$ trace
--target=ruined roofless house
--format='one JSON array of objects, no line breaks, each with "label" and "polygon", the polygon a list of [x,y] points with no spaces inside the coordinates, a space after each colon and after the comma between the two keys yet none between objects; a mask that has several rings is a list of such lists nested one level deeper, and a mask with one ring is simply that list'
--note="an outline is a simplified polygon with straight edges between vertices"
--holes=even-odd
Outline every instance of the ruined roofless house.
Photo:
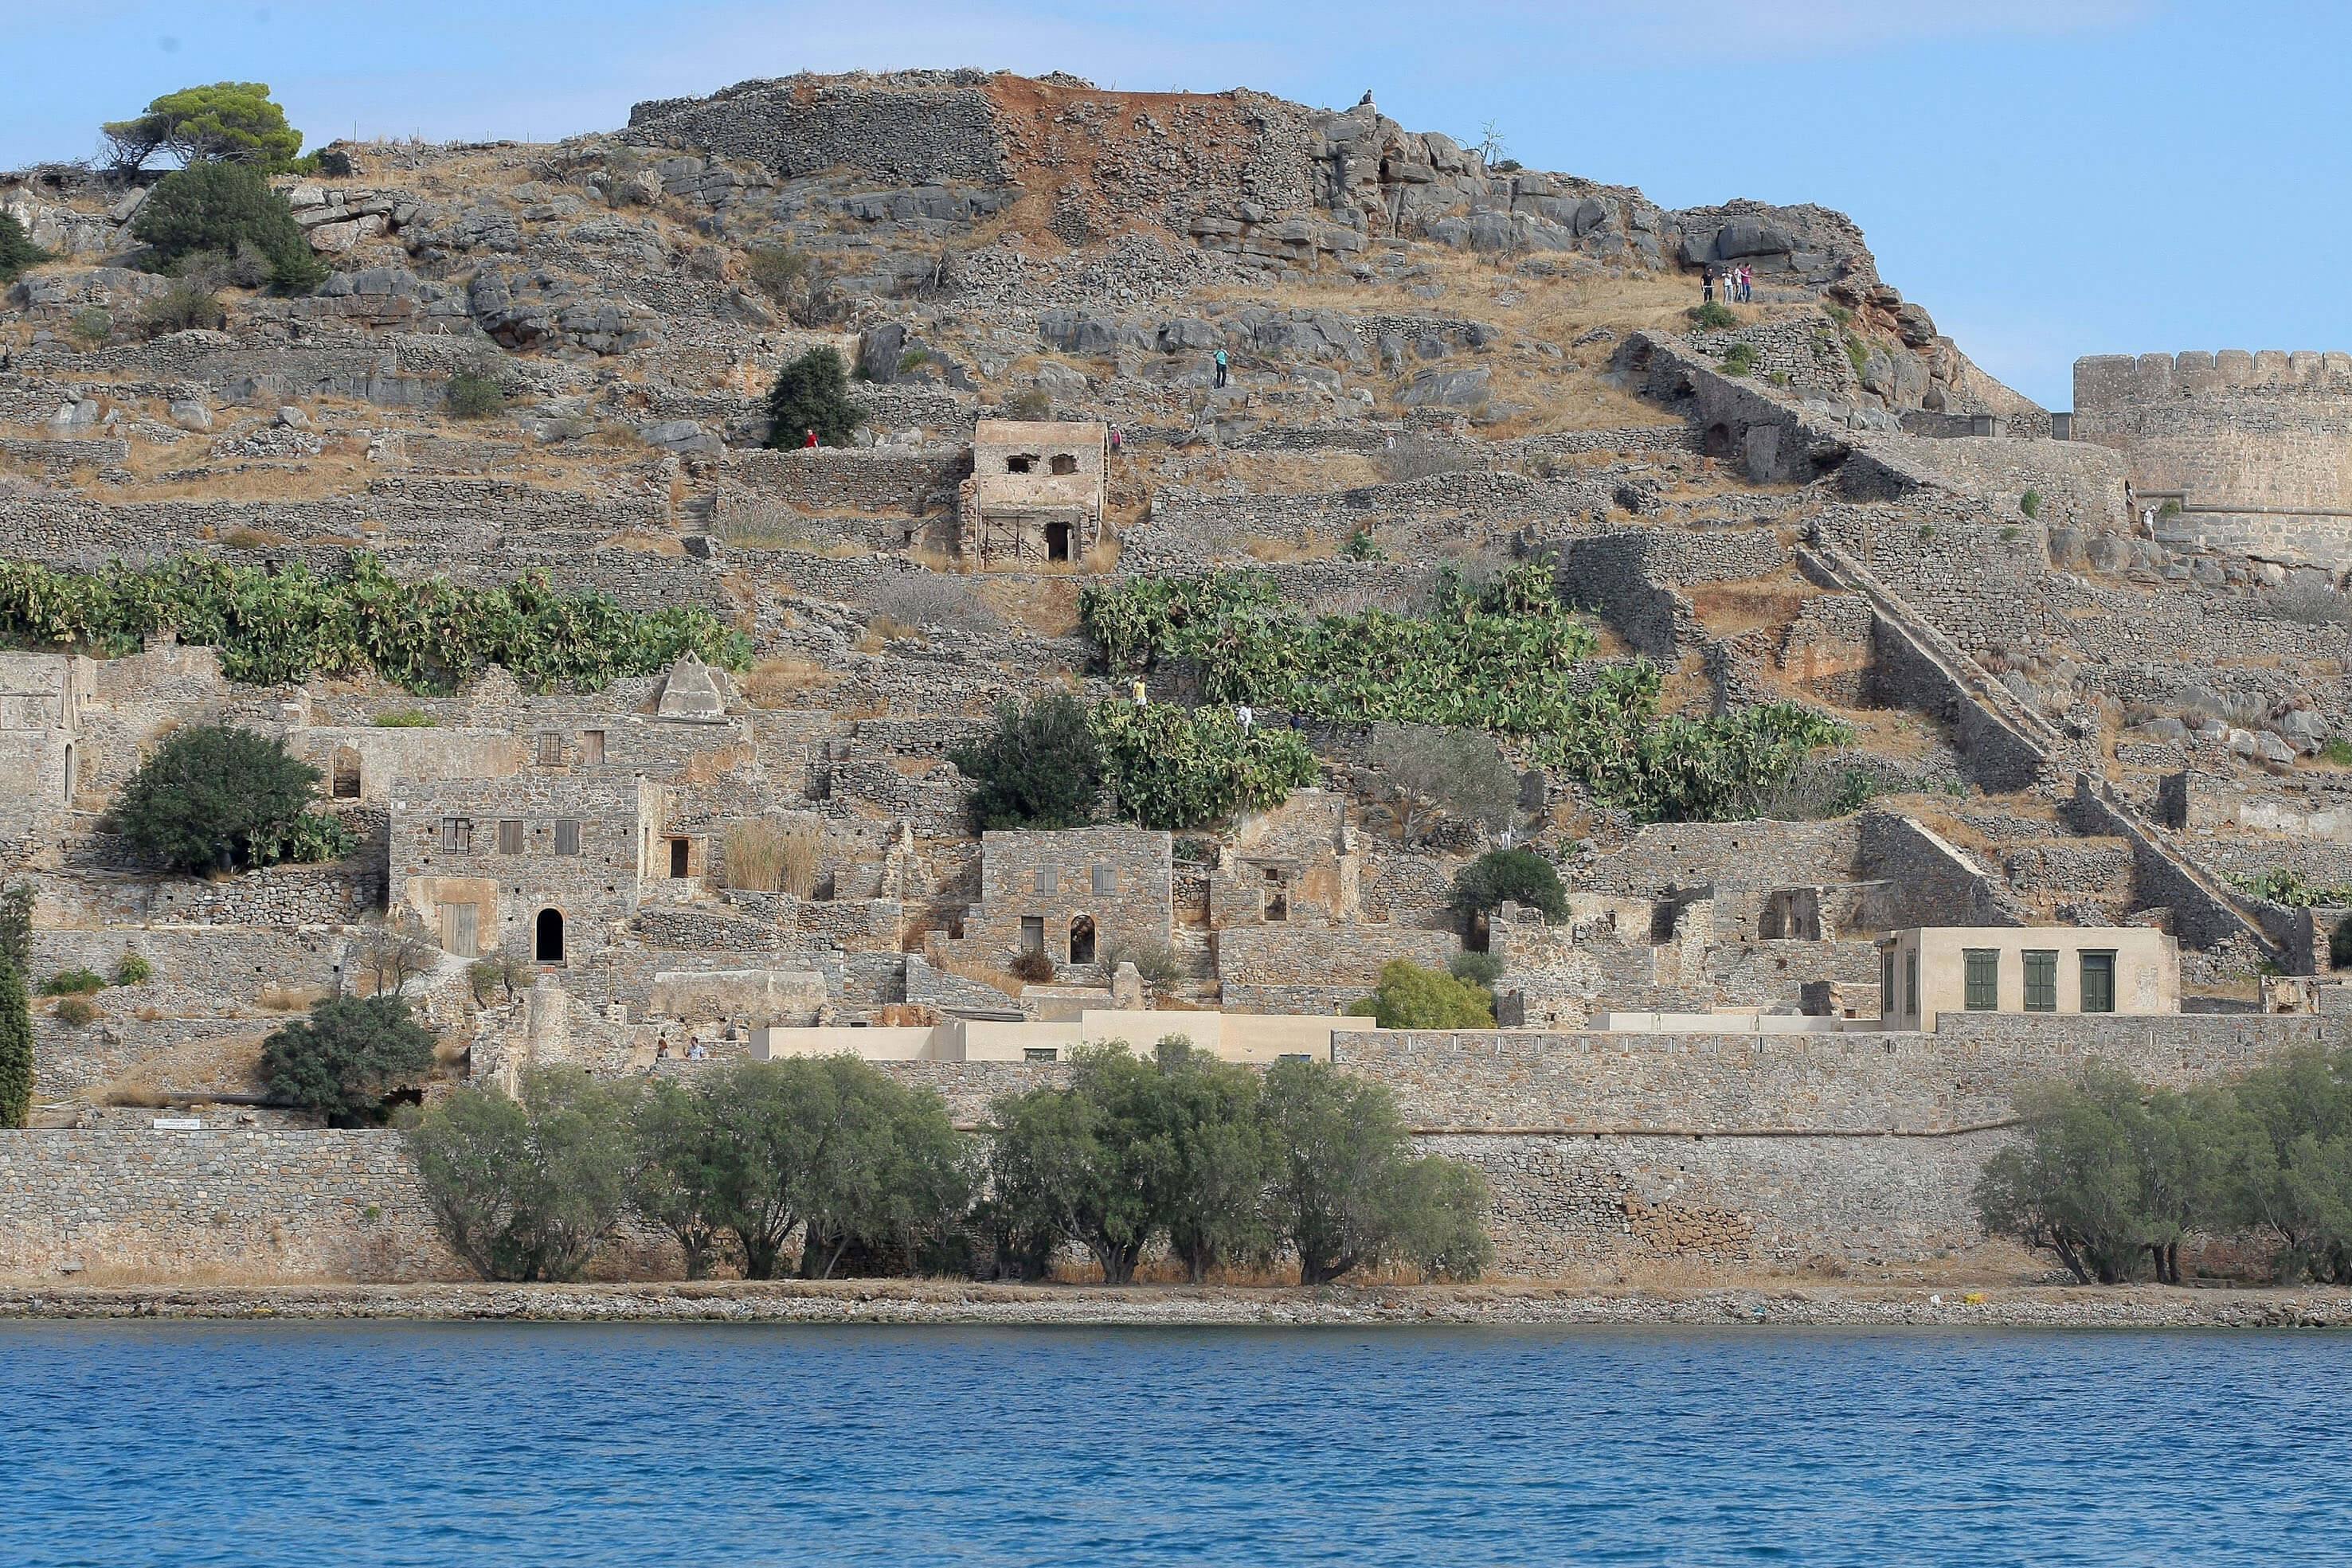
[{"label": "ruined roofless house", "polygon": [[973,475],[960,486],[958,553],[985,567],[1083,559],[1099,540],[1105,500],[1108,428],[1095,422],[980,420],[973,434]]}]

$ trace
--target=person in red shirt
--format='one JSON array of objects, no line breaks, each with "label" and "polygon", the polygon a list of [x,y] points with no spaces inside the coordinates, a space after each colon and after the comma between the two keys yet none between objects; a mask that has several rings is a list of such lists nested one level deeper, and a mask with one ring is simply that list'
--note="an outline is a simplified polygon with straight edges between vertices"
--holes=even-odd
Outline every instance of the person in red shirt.
[{"label": "person in red shirt", "polygon": [[804,448],[815,448],[819,444],[816,434],[813,428],[805,431],[806,439],[803,444]]}]

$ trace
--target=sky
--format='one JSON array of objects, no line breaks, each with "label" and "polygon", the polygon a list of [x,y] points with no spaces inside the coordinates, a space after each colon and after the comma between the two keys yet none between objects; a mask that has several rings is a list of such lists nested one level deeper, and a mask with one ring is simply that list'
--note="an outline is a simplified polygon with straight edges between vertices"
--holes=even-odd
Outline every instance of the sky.
[{"label": "sky", "polygon": [[92,153],[98,126],[183,85],[223,79],[267,81],[313,146],[343,135],[548,139],[624,125],[629,104],[797,71],[964,66],[1082,75],[1106,87],[1207,91],[1246,86],[1316,105],[1348,108],[1367,89],[1404,127],[1476,141],[1489,121],[1524,164],[1638,187],[1669,208],[1746,198],[1835,207],[1862,225],[1886,279],[1922,305],[1979,365],[2049,407],[2069,409],[2076,356],[2203,349],[2352,349],[2352,287],[2327,287],[2321,260],[2352,253],[2352,204],[2344,200],[2352,119],[2341,68],[2352,52],[2352,5],[2125,0],[1530,0],[1527,4],[1004,3],[994,0],[806,7],[662,0],[339,0],[334,5],[0,1],[0,168]]}]

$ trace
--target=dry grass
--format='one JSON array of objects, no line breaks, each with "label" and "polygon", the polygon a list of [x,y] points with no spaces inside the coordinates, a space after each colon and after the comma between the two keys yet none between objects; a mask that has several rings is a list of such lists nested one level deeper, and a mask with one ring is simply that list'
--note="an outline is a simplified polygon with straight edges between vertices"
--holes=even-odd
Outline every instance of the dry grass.
[{"label": "dry grass", "polygon": [[328,993],[319,988],[286,988],[271,985],[261,988],[256,1003],[265,1010],[286,1013],[307,1011]]},{"label": "dry grass", "polygon": [[1332,559],[1337,555],[1340,543],[1335,537],[1318,532],[1311,532],[1300,539],[1284,539],[1252,534],[1240,536],[1236,542],[1244,552],[1261,562],[1275,562]]},{"label": "dry grass", "polygon": [[810,823],[781,823],[764,820],[730,825],[724,835],[725,885],[749,891],[782,892],[805,899],[813,893],[824,847],[823,829]]},{"label": "dry grass", "polygon": [[168,1103],[168,1093],[259,1093],[267,1088],[259,1074],[263,1037],[257,1034],[198,1040],[144,1059],[114,1079],[89,1091],[89,1099],[103,1105],[159,1108]]},{"label": "dry grass", "polygon": [[1077,610],[1079,584],[1066,577],[1023,578],[985,576],[973,579],[972,592],[1001,619],[1048,637],[1063,637],[1076,632],[1080,623]]},{"label": "dry grass", "polygon": [[672,558],[684,557],[685,544],[675,535],[656,534],[640,530],[632,530],[616,535],[599,542],[596,548],[602,549],[618,549]]},{"label": "dry grass", "polygon": [[1824,591],[1790,574],[1782,577],[1743,582],[1698,585],[1688,590],[1698,619],[1707,631],[1721,638],[1763,628],[1785,628],[1798,617],[1806,600],[1818,596]]},{"label": "dry grass", "polygon": [[997,989],[1016,999],[1024,994],[1024,983],[1005,969],[947,955],[940,943],[927,943],[926,958],[933,967],[971,981]]},{"label": "dry grass", "polygon": [[751,706],[766,709],[786,709],[800,706],[796,699],[804,695],[834,686],[844,677],[812,661],[794,656],[761,660],[736,684],[746,700]]}]

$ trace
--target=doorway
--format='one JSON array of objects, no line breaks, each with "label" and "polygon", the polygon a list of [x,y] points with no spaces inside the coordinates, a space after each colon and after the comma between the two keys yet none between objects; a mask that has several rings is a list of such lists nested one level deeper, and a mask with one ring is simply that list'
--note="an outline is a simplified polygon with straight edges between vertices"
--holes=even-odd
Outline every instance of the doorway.
[{"label": "doorway", "polygon": [[1091,964],[1096,960],[1097,940],[1095,924],[1090,915],[1079,915],[1072,919],[1069,931],[1069,960],[1072,965]]},{"label": "doorway", "polygon": [[565,961],[564,938],[564,920],[561,912],[551,907],[541,911],[536,917],[534,937],[534,955],[536,962],[560,964]]}]

